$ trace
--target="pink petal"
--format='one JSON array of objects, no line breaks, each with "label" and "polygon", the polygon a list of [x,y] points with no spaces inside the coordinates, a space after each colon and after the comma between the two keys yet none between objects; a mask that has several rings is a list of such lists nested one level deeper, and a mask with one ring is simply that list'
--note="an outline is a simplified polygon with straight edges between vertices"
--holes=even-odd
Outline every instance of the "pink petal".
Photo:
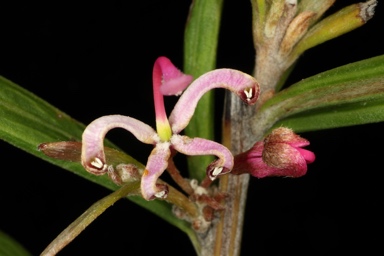
[{"label": "pink petal", "polygon": [[248,151],[235,156],[234,161],[234,167],[231,173],[232,174],[238,175],[248,173],[255,177],[259,178],[263,178],[268,176],[272,173],[274,173],[276,168],[271,167],[265,164],[262,159],[261,154],[259,155],[257,154],[251,155],[253,151],[252,149]]},{"label": "pink petal", "polygon": [[315,154],[311,151],[305,149],[299,148],[297,148],[297,149],[303,157],[305,160],[307,164],[312,163],[314,162],[316,157],[315,158]]},{"label": "pink petal", "polygon": [[153,69],[153,89],[154,101],[156,116],[156,123],[157,131],[161,139],[165,141],[169,139],[172,133],[171,128],[168,121],[165,109],[163,95],[178,95],[190,84],[192,80],[192,76],[186,75],[176,68],[168,58],[164,57],[159,57],[155,62]]},{"label": "pink petal", "polygon": [[95,120],[87,126],[83,133],[82,140],[82,151],[81,158],[82,164],[86,170],[93,174],[100,175],[107,172],[107,166],[103,143],[106,133],[113,128],[123,128],[129,131],[138,139],[143,143],[154,144],[157,142],[157,135],[153,128],[142,122],[131,117],[118,115],[102,116]]},{"label": "pink petal", "polygon": [[204,74],[195,80],[185,91],[176,104],[169,118],[173,133],[178,133],[186,127],[194,113],[197,104],[201,97],[208,91],[215,88],[222,88],[227,89],[235,93],[246,103],[250,105],[255,103],[259,95],[259,85],[253,77],[240,71],[229,69],[217,69]]},{"label": "pink petal", "polygon": [[164,57],[159,57],[155,63],[155,69],[157,65],[161,72],[161,81],[160,92],[164,95],[180,95],[185,88],[192,82],[193,78],[192,76],[184,74],[180,70],[176,68],[168,58]]},{"label": "pink petal", "polygon": [[160,90],[163,80],[163,66],[167,66],[166,63],[171,62],[167,58],[163,57],[159,57],[155,62],[153,69],[153,77],[152,75],[153,83],[153,91],[156,120],[157,132],[160,132],[160,136],[164,140],[168,140],[171,135],[171,130],[165,109],[164,102],[164,97]]},{"label": "pink petal", "polygon": [[238,162],[239,159],[236,155],[235,160],[235,164],[232,174],[239,174],[248,173],[255,177],[259,178],[279,176],[280,177],[300,177],[306,174],[307,168],[307,164],[291,165],[286,166],[283,168],[273,167],[266,164],[260,157],[254,158],[249,158],[245,161]]},{"label": "pink petal", "polygon": [[275,173],[279,171],[279,169],[277,168],[271,167],[267,165],[263,162],[261,158],[256,158],[258,159],[251,159],[253,160],[248,162],[248,163],[252,169],[253,170],[249,173],[253,176],[258,178],[262,178],[270,176],[274,176]]},{"label": "pink petal", "polygon": [[166,197],[167,193],[167,188],[163,185],[157,183],[158,178],[164,171],[168,165],[168,160],[171,154],[170,149],[170,142],[161,142],[163,143],[158,143],[151,153],[148,159],[145,171],[144,171],[141,182],[141,191],[144,199],[151,200],[157,198],[162,198]]},{"label": "pink petal", "polygon": [[186,155],[214,155],[218,157],[218,159],[211,163],[207,168],[207,174],[213,181],[218,175],[222,175],[231,171],[233,167],[233,156],[231,152],[227,148],[220,144],[213,141],[208,140],[200,138],[190,138],[186,136],[177,135],[173,135],[171,139],[171,143],[174,149]]}]

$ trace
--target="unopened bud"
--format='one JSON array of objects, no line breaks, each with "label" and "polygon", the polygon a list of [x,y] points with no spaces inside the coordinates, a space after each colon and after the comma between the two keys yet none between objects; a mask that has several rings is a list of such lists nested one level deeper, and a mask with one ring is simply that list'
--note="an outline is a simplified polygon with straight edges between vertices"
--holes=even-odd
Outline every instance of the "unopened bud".
[{"label": "unopened bud", "polygon": [[304,175],[307,170],[307,164],[311,163],[315,160],[315,156],[313,152],[303,149],[302,147],[309,145],[309,142],[305,139],[295,134],[291,129],[281,127],[274,130],[262,141],[258,142],[249,150],[236,156],[235,157],[235,164],[231,174],[238,174],[249,173],[254,176],[260,178],[271,176],[300,177]]}]

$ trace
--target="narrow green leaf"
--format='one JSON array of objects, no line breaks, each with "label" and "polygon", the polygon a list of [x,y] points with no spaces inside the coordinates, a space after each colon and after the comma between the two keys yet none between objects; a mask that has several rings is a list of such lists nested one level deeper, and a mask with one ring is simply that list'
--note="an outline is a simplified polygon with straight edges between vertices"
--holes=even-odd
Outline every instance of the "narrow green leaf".
[{"label": "narrow green leaf", "polygon": [[[184,38],[184,72],[191,75],[195,78],[215,68],[219,29],[223,0],[194,0],[192,4],[187,23]],[[186,134],[191,137],[199,137],[214,140],[214,95],[212,91],[205,94],[200,100],[193,117],[185,130]],[[211,156],[201,156],[188,158],[188,165],[190,173],[190,177],[201,180],[206,176],[205,169],[213,159]]]},{"label": "narrow green leaf", "polygon": [[8,235],[1,231],[0,232],[0,255],[3,256],[28,256],[32,255],[21,245],[16,241]]},{"label": "narrow green leaf", "polygon": [[[112,190],[118,189],[118,186],[113,183],[106,175],[100,176],[96,176],[86,172],[79,162],[64,161],[48,157],[38,150],[38,145],[46,142],[67,141],[72,140],[81,141],[81,136],[85,126],[30,92],[10,81],[0,76],[0,139],[1,139],[15,146],[46,161],[63,168],[91,181]],[[172,213],[172,206],[165,201],[155,200],[148,202],[138,196],[130,196],[128,199],[159,216],[171,224],[176,226],[189,235],[192,241],[196,239],[189,223],[176,218]],[[142,167],[144,166],[126,154],[119,154],[119,157],[124,159],[125,163],[132,163]],[[118,148],[106,140],[104,144],[110,147]]]},{"label": "narrow green leaf", "polygon": [[53,240],[46,248],[40,255],[55,255],[71,242],[87,227],[108,208],[118,201],[120,199],[127,196],[131,193],[135,193],[140,187],[140,183],[138,180],[134,182],[128,183],[123,186],[117,190],[96,202],[92,205],[81,215],[74,221]]},{"label": "narrow green leaf", "polygon": [[369,20],[373,17],[375,8],[378,2],[374,0],[370,0],[363,3],[359,3],[350,5],[327,17],[315,24],[295,47],[290,55],[291,62],[299,57],[298,56],[308,49],[346,33],[355,29],[365,24]]},{"label": "narrow green leaf", "polygon": [[277,94],[263,105],[254,119],[254,125],[263,125],[267,131],[271,126],[287,126],[292,128],[296,131],[308,131],[340,127],[384,121],[384,55],[357,62],[327,71],[301,81],[284,90]]},{"label": "narrow green leaf", "polygon": [[349,126],[363,124],[379,122],[384,121],[384,96],[383,99],[346,104],[341,106],[337,106],[305,112],[284,119],[276,123],[275,127],[283,126],[291,128],[297,132],[302,132],[311,131],[334,128],[345,126]]},{"label": "narrow green leaf", "polygon": [[304,12],[305,11],[314,12],[315,16],[311,18],[311,24],[313,24],[318,21],[327,10],[334,4],[335,0],[320,0],[316,1],[310,0],[301,0],[298,4],[298,13]]}]

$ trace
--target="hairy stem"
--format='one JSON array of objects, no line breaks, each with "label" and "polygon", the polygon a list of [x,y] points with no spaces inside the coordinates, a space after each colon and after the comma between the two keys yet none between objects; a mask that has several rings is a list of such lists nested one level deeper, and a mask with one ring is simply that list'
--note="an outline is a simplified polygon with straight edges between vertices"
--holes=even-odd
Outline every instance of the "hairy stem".
[{"label": "hairy stem", "polygon": [[[221,214],[219,219],[213,222],[213,226],[202,241],[202,251],[201,255],[214,255],[221,256],[230,255],[232,256],[240,254],[244,215],[249,179],[249,175],[242,175],[238,176],[232,175],[224,175],[220,180],[219,187],[221,192],[230,195],[225,204],[225,209]],[[233,154],[242,152],[248,149],[259,139],[264,135],[261,134],[257,136],[252,132],[251,125],[249,121],[256,111],[255,106],[247,106],[238,100],[235,95],[228,94],[226,100],[226,105],[223,132],[223,144],[230,148]]]}]

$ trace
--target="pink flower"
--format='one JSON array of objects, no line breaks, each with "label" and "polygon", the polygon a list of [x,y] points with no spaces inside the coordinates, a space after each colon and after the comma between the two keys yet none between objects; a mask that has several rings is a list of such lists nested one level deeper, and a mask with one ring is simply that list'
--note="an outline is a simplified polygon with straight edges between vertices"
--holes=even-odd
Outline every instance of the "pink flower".
[{"label": "pink flower", "polygon": [[239,174],[248,173],[258,178],[273,176],[298,177],[305,175],[307,171],[307,164],[312,163],[315,159],[314,153],[302,148],[309,145],[309,141],[297,135],[289,128],[280,127],[274,130],[262,141],[258,142],[249,150],[236,156],[234,160],[234,167],[231,173],[234,174]]},{"label": "pink flower", "polygon": [[[114,172],[114,166],[108,163],[104,150],[103,141],[107,132],[114,128],[123,128],[130,132],[141,142],[155,146],[148,158],[145,169],[141,178],[141,193],[146,200],[157,198],[163,198],[167,196],[168,188],[163,184],[157,184],[157,179],[168,166],[168,161],[171,156],[171,149],[187,155],[215,155],[218,159],[212,162],[207,168],[207,176],[213,180],[218,176],[230,172],[233,166],[233,157],[230,151],[221,144],[202,138],[191,138],[179,134],[188,124],[193,115],[198,102],[205,92],[215,88],[225,88],[237,94],[246,104],[254,104],[259,96],[259,86],[253,77],[239,71],[230,69],[222,69],[214,70],[203,75],[190,84],[192,77],[181,73],[166,57],[161,57],[156,60],[153,70],[153,89],[156,117],[156,132],[152,127],[132,117],[119,115],[112,115],[100,117],[87,126],[83,134],[81,160],[82,164],[87,171],[96,175]],[[182,94],[168,118],[165,111],[163,95],[179,94],[188,86]]]}]

